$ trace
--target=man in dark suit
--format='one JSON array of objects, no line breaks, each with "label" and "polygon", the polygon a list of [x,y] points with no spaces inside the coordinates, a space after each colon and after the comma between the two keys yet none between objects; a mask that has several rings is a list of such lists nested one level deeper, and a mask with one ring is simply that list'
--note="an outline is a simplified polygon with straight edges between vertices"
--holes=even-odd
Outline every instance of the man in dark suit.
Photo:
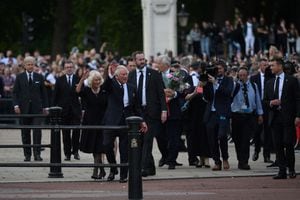
[{"label": "man in dark suit", "polygon": [[[53,105],[57,106],[62,107],[62,125],[79,125],[81,117],[81,106],[78,95],[76,92],[76,86],[80,80],[74,73],[75,68],[73,63],[70,61],[66,61],[64,64],[65,75],[58,78],[55,85]],[[72,135],[70,129],[68,130],[65,129],[62,131],[63,135],[63,139],[65,159],[66,161],[70,161],[72,153],[74,155],[74,159],[79,160],[80,158],[78,151],[79,147],[80,130],[76,129],[72,130]]]},{"label": "man in dark suit", "polygon": [[156,173],[155,165],[153,155],[152,156],[153,139],[162,127],[162,123],[166,122],[167,116],[167,109],[163,86],[162,78],[159,72],[147,67],[145,61],[144,52],[138,51],[132,54],[133,61],[135,62],[137,68],[130,72],[128,78],[128,82],[134,85],[136,85],[137,91],[138,102],[141,107],[143,116],[148,126],[148,130],[147,134],[143,135],[142,165],[142,176],[147,177],[145,176],[155,175]]},{"label": "man in dark suit", "polygon": [[170,87],[169,83],[170,79],[168,77],[172,76],[172,73],[170,69],[171,65],[171,59],[166,55],[162,55],[157,58],[156,65],[157,63],[158,68],[161,73],[164,84],[165,90],[164,88],[165,95],[167,99],[167,110],[168,114],[166,123],[163,124],[163,128],[161,132],[157,135],[156,140],[157,138],[158,143],[161,143],[161,147],[167,148],[167,154],[165,150],[161,151],[163,159],[166,154],[167,157],[163,164],[167,164],[169,165],[168,169],[173,170],[178,164],[176,160],[178,156],[180,144],[182,125],[180,97],[182,96],[181,92],[177,91],[173,88]]},{"label": "man in dark suit", "polygon": [[223,161],[223,169],[227,170],[230,168],[228,160],[229,157],[228,152],[227,133],[228,135],[230,125],[231,107],[232,99],[231,97],[233,89],[233,82],[232,78],[225,75],[226,68],[226,64],[222,61],[218,61],[215,65],[216,71],[216,77],[212,76],[208,74],[208,80],[207,84],[203,88],[204,97],[208,102],[204,116],[204,121],[206,124],[207,132],[211,154],[214,161],[215,165],[211,170],[217,171],[222,169],[222,162],[220,159],[220,150],[221,150]]},{"label": "man in dark suit", "polygon": [[[102,86],[102,89],[106,90],[108,94],[108,103],[106,111],[104,115],[103,121],[105,125],[115,126],[122,125],[126,125],[125,119],[130,116],[136,115],[141,117],[141,113],[137,99],[135,86],[129,83],[127,83],[128,79],[128,71],[125,66],[119,65],[113,73],[112,65],[109,65],[108,73],[108,77]],[[103,143],[105,150],[107,159],[109,163],[116,163],[115,153],[113,149],[114,147],[114,142],[116,137],[119,137],[119,141],[120,163],[128,163],[128,136],[126,131],[120,131],[104,130],[103,135]],[[128,167],[121,167],[120,174],[120,182],[127,182]],[[107,179],[109,181],[114,180],[115,176],[118,172],[115,167],[111,167],[110,173]],[[145,122],[142,122],[140,132],[147,132],[147,126]]]},{"label": "man in dark suit", "polygon": [[299,125],[300,121],[300,92],[299,85],[296,78],[289,75],[283,72],[283,60],[279,57],[274,57],[270,62],[272,73],[277,76],[268,81],[266,86],[265,95],[265,101],[268,106],[269,104],[269,123],[271,127],[272,134],[276,153],[276,160],[279,167],[279,171],[277,175],[272,178],[277,179],[287,179],[287,167],[289,171],[289,178],[296,178],[295,167],[295,159],[294,144],[296,135],[295,128],[296,125]]},{"label": "man in dark suit", "polygon": [[259,154],[261,147],[261,136],[263,133],[263,152],[264,162],[267,163],[272,163],[270,157],[272,146],[272,137],[270,128],[268,124],[268,110],[269,106],[265,104],[264,104],[263,100],[264,94],[264,88],[268,80],[272,79],[272,75],[268,73],[268,61],[266,58],[262,58],[261,60],[260,58],[259,65],[260,69],[258,74],[251,76],[250,80],[255,83],[256,83],[258,87],[258,91],[262,101],[263,115],[263,119],[264,119],[262,124],[258,124],[257,130],[255,132],[253,140],[254,140],[255,150],[251,160],[255,161],[259,158]]},{"label": "man in dark suit", "polygon": [[[29,56],[24,59],[24,63],[25,71],[17,76],[16,79],[13,90],[13,101],[14,109],[16,114],[36,114],[47,113],[46,109],[48,106],[48,101],[47,96],[46,89],[44,85],[44,81],[43,76],[33,71],[35,64],[35,58]],[[21,120],[21,124],[28,125],[41,125],[41,119],[37,118],[25,118]],[[22,144],[31,144],[31,140],[30,129],[22,129]],[[41,130],[35,129],[33,131],[33,144],[41,144]],[[40,154],[41,148],[39,147],[33,147],[34,161],[42,161]],[[23,148],[25,157],[24,161],[30,161],[32,152],[30,147]]]}]

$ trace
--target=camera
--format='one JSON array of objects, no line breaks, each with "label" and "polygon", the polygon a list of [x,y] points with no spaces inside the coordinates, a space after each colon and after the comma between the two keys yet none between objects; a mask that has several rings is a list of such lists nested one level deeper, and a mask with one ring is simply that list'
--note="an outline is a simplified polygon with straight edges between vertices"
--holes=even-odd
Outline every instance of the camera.
[{"label": "camera", "polygon": [[217,73],[217,69],[215,65],[212,63],[210,63],[202,62],[200,66],[201,70],[200,76],[199,80],[202,82],[207,82],[208,80],[208,74],[214,77],[215,77]]}]

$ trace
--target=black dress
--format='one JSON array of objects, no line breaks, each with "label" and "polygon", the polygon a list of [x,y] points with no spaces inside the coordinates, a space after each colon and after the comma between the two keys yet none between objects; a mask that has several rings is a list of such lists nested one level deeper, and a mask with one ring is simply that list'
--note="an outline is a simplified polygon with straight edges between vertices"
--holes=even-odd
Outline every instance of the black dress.
[{"label": "black dress", "polygon": [[201,94],[197,94],[190,102],[189,112],[190,119],[191,137],[193,138],[191,141],[191,150],[193,155],[203,157],[211,157],[211,156],[208,140],[205,123],[204,124],[203,118],[206,106],[207,103],[202,99],[203,95]]},{"label": "black dress", "polygon": [[[85,125],[102,125],[102,120],[106,109],[107,103],[107,95],[105,91],[104,90],[100,90],[99,94],[94,94],[91,89],[92,88],[86,87],[80,92],[81,101],[82,101],[83,108],[85,111],[82,124]],[[82,152],[89,153],[104,153],[103,144],[103,137],[102,130],[95,130],[92,129],[88,130],[83,130],[81,135],[80,144],[80,149]]]}]

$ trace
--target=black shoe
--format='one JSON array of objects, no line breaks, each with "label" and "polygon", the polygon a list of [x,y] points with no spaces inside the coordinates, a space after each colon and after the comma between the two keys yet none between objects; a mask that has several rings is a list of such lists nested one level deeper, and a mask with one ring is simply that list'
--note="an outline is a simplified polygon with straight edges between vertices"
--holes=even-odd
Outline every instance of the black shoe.
[{"label": "black shoe", "polygon": [[66,161],[70,161],[71,160],[71,156],[70,155],[66,155],[64,159]]},{"label": "black shoe", "polygon": [[183,166],[183,164],[181,163],[175,162],[175,166]]},{"label": "black shoe", "polygon": [[96,175],[92,175],[91,178],[93,179],[97,179],[95,180],[99,179],[102,179],[100,176]]},{"label": "black shoe", "polygon": [[74,159],[79,160],[80,160],[80,158],[79,153],[74,153]]},{"label": "black shoe", "polygon": [[196,160],[189,162],[189,166],[197,166],[199,164],[199,160]]},{"label": "black shoe", "polygon": [[278,167],[277,163],[275,162],[271,163],[271,164],[267,166],[267,168],[271,168]]},{"label": "black shoe", "polygon": [[289,171],[289,178],[293,179],[297,177],[295,176],[297,176],[295,171],[291,171],[290,173]]},{"label": "black shoe", "polygon": [[156,171],[154,170],[149,170],[148,172],[148,176],[155,176],[156,175]]},{"label": "black shoe", "polygon": [[281,173],[278,174],[272,178],[276,180],[279,179],[287,179],[287,175],[285,174],[279,174]]},{"label": "black shoe", "polygon": [[273,163],[273,162],[269,157],[265,157],[264,159],[264,163]]},{"label": "black shoe", "polygon": [[104,168],[100,168],[100,172],[98,176],[101,178],[104,178],[106,176],[106,172],[105,172]]},{"label": "black shoe", "polygon": [[238,164],[238,169],[245,170],[250,170],[251,169],[249,165],[250,164]]},{"label": "black shoe", "polygon": [[108,177],[107,176],[107,181],[113,181],[115,178],[115,173],[111,172],[110,173]]},{"label": "black shoe", "polygon": [[159,162],[158,166],[161,167],[165,165],[166,163],[167,165],[166,159],[162,158],[159,160]]},{"label": "black shoe", "polygon": [[157,175],[156,174],[155,168],[154,170],[148,170],[144,169],[146,170],[143,169],[141,172],[141,175],[144,177]]},{"label": "black shoe", "polygon": [[148,174],[147,170],[142,170],[141,173],[142,177],[147,177],[148,175]]},{"label": "black shoe", "polygon": [[24,161],[27,162],[29,162],[31,160],[31,156],[25,156],[25,157]]},{"label": "black shoe", "polygon": [[168,169],[170,170],[174,170],[176,165],[172,163],[171,165],[170,163]]},{"label": "black shoe", "polygon": [[254,152],[253,157],[252,155],[252,160],[255,161],[257,161],[259,157],[259,153],[258,152]]},{"label": "black shoe", "polygon": [[122,183],[126,183],[128,181],[127,178],[128,177],[120,177],[120,178],[119,182]]},{"label": "black shoe", "polygon": [[38,155],[34,157],[34,161],[43,161],[43,160],[40,155]]}]

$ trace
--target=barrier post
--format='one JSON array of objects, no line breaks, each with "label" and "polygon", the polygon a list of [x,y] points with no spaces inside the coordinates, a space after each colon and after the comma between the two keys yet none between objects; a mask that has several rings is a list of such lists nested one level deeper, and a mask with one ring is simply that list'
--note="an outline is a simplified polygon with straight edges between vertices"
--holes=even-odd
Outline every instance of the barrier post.
[{"label": "barrier post", "polygon": [[[59,125],[61,120],[61,114],[62,108],[60,107],[51,107],[49,110],[50,120],[50,124],[54,126],[51,130],[51,146],[50,159],[50,163],[61,163],[61,141]],[[61,166],[52,166],[51,168],[50,166],[50,171],[48,175],[48,178],[63,178],[63,174],[62,171]]]},{"label": "barrier post", "polygon": [[142,148],[141,145],[141,134],[139,133],[140,125],[141,121],[142,123],[142,118],[134,116],[126,118],[126,120],[129,126],[128,139],[129,161],[129,169],[128,190],[128,196],[129,200],[139,200],[143,199],[142,186],[141,165]]}]

